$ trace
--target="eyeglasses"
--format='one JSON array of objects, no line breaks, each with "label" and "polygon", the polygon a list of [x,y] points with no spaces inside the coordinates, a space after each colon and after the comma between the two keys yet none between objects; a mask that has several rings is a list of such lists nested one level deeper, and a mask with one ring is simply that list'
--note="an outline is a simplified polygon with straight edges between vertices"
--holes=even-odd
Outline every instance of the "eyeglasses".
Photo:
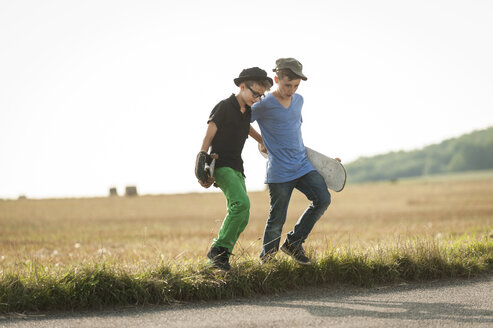
[{"label": "eyeglasses", "polygon": [[256,99],[261,99],[266,95],[257,92],[252,89],[248,84],[245,84],[248,89],[252,92],[252,96]]}]

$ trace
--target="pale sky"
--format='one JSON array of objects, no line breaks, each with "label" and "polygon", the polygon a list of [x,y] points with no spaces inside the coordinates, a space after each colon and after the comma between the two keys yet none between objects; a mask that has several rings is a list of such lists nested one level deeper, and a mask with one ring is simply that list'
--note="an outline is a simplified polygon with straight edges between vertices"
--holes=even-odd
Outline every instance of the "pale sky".
[{"label": "pale sky", "polygon": [[[155,194],[205,191],[198,184],[194,175],[195,158],[204,137],[208,115],[216,103],[237,91],[233,81],[244,67],[260,66],[272,77],[275,60],[280,57],[296,57],[303,65],[308,81],[302,83],[298,91],[305,98],[303,132],[305,145],[348,163],[360,157],[400,150],[411,150],[493,125],[493,1],[438,1],[428,0],[396,1],[264,1],[120,1],[49,1],[0,0],[0,198],[16,198],[21,195],[34,198],[104,196],[113,185],[122,195],[125,185],[136,185],[140,194]],[[243,153],[247,187],[250,191],[264,189],[265,159],[258,154],[256,142],[249,137]]]}]

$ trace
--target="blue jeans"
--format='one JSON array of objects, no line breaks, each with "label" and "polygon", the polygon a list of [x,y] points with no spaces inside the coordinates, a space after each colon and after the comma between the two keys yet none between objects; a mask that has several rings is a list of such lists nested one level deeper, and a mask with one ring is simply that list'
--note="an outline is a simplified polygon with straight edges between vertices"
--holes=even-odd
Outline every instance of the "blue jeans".
[{"label": "blue jeans", "polygon": [[299,219],[293,230],[288,233],[286,239],[289,244],[293,244],[295,247],[300,246],[305,241],[315,224],[327,209],[331,201],[331,196],[323,178],[317,171],[312,171],[297,179],[288,182],[280,183],[269,183],[270,203],[270,211],[264,232],[263,247],[260,257],[267,255],[273,255],[278,251],[283,227],[286,219],[289,202],[294,188],[298,189],[301,192],[312,202]]}]

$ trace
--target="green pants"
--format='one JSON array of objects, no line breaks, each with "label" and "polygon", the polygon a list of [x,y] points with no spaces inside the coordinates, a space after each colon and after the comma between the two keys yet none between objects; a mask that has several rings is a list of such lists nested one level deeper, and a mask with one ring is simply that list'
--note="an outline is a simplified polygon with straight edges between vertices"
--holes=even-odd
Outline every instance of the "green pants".
[{"label": "green pants", "polygon": [[217,184],[224,194],[227,202],[227,214],[218,233],[218,237],[213,240],[213,246],[217,246],[226,247],[231,253],[241,233],[248,224],[249,216],[250,202],[246,190],[245,181],[242,173],[231,168],[227,167],[219,167],[214,172],[214,177]]}]

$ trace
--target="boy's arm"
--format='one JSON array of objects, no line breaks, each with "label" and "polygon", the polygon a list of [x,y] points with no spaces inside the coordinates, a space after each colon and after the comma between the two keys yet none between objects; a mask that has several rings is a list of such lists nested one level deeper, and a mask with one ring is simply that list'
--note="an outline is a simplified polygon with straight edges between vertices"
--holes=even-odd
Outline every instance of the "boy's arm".
[{"label": "boy's arm", "polygon": [[250,125],[249,136],[250,136],[258,142],[258,143],[263,144],[262,138],[260,134],[255,130],[251,124]]},{"label": "boy's arm", "polygon": [[260,150],[263,152],[267,153],[267,151],[263,143],[262,137],[261,137],[260,133],[259,133],[254,129],[252,125],[250,125],[250,129],[249,136],[250,136],[257,141],[260,145]]},{"label": "boy's arm", "polygon": [[201,150],[202,151],[208,152],[210,146],[215,135],[217,131],[217,125],[212,121],[210,122],[209,122],[205,137],[204,137],[202,145]]}]

